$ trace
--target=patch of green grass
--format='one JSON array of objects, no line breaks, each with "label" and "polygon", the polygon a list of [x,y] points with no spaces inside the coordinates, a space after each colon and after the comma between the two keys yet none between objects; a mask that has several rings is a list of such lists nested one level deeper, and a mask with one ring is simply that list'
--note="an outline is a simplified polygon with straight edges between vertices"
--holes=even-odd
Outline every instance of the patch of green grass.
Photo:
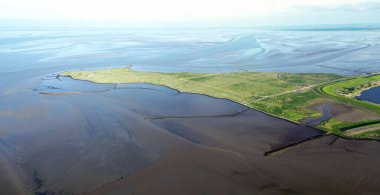
[{"label": "patch of green grass", "polygon": [[352,129],[361,127],[368,126],[376,124],[379,124],[380,122],[379,120],[373,120],[369,121],[362,121],[353,123],[350,125],[345,126],[340,128],[339,130],[342,131],[346,131]]},{"label": "patch of green grass", "polygon": [[359,134],[351,136],[354,138],[367,138],[376,139],[380,139],[380,130],[376,130],[374,131],[366,132]]},{"label": "patch of green grass", "polygon": [[324,122],[323,122],[319,125],[319,129],[320,128],[330,133],[337,135],[341,135],[344,134],[340,131],[340,127],[341,128],[352,125],[354,123],[350,122],[344,122],[340,121],[335,118],[332,118],[328,120]]},{"label": "patch of green grass", "polygon": [[147,83],[167,86],[185,92],[189,92],[209,95],[213,97],[229,99],[250,107],[258,109],[267,113],[297,122],[309,117],[317,116],[319,114],[306,108],[309,103],[320,98],[309,89],[314,86],[322,83],[332,81],[343,77],[333,74],[323,74],[301,73],[297,74],[285,73],[272,73],[242,72],[215,74],[195,73],[169,73],[147,72],[136,71],[126,68],[117,68],[116,69],[67,72],[62,74],[69,75],[75,79],[86,80],[92,81],[98,83]]},{"label": "patch of green grass", "polygon": [[320,97],[311,91],[309,90],[301,93],[290,93],[272,97],[256,102],[251,102],[250,106],[257,109],[262,110],[277,116],[295,121],[300,121],[306,118],[315,117],[319,116],[321,113],[311,110],[305,108],[312,102],[316,101],[320,99]]},{"label": "patch of green grass", "polygon": [[202,82],[206,81],[210,79],[210,76],[203,76],[205,77],[200,77],[190,78],[191,81],[198,82]]},{"label": "patch of green grass", "polygon": [[380,123],[380,121],[378,120],[361,121],[357,122],[346,122],[338,120],[336,118],[332,118],[320,124],[319,127],[320,128],[330,133],[341,136],[345,137],[364,138],[373,138],[377,135],[380,135],[378,130],[366,132],[358,134],[355,134],[351,136],[347,136],[346,131],[349,130],[357,128],[371,125]]}]

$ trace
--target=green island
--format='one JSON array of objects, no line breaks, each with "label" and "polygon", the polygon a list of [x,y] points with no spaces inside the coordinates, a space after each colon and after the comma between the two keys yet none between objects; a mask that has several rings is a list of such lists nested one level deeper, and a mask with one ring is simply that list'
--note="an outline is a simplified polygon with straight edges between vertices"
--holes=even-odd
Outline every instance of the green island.
[{"label": "green island", "polygon": [[[338,101],[345,104],[354,106],[376,115],[380,113],[380,109],[379,105],[354,99],[355,95],[351,95],[350,93],[360,94],[361,90],[369,89],[372,86],[377,86],[380,79],[380,75],[353,78],[349,78],[333,74],[315,73],[272,73],[250,72],[214,73],[171,73],[149,72],[136,71],[129,68],[113,68],[115,69],[95,70],[89,70],[65,72],[60,75],[70,76],[74,79],[83,80],[99,83],[146,83],[166,86],[180,91],[207,95],[212,97],[228,99],[275,116],[286,119],[293,122],[300,123],[305,119],[318,117],[322,114],[312,107],[327,101]],[[345,121],[341,121],[334,117],[321,123],[318,127],[327,132],[347,137],[364,138],[380,138],[380,116],[378,120],[364,120],[355,122]]]}]

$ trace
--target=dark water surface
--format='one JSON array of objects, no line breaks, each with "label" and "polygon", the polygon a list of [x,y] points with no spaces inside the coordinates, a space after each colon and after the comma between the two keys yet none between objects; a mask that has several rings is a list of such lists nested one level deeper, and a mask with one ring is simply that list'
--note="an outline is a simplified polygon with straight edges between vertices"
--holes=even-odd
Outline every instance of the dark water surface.
[{"label": "dark water surface", "polygon": [[359,97],[357,97],[357,99],[366,101],[378,104],[380,104],[380,87],[373,87],[373,88],[363,91]]},{"label": "dark water surface", "polygon": [[[12,163],[20,181],[15,180],[16,185],[24,186],[25,190],[31,192],[78,193],[95,190],[89,194],[96,193],[103,194],[102,189],[111,192],[121,190],[119,194],[139,192],[141,183],[107,188],[107,186],[126,181],[147,168],[158,165],[164,172],[171,163],[173,173],[166,177],[190,177],[196,179],[201,175],[214,181],[210,182],[211,186],[219,180],[224,183],[240,174],[244,174],[237,186],[227,183],[228,189],[239,189],[245,186],[251,177],[256,178],[247,190],[251,192],[261,191],[262,182],[280,182],[269,176],[260,177],[269,169],[282,169],[281,164],[259,169],[260,174],[252,171],[265,164],[266,158],[278,158],[262,156],[265,152],[283,147],[322,134],[322,131],[296,124],[264,114],[228,100],[217,99],[202,95],[183,93],[165,87],[146,84],[97,84],[89,82],[73,80],[68,77],[53,77],[48,76],[33,90],[27,90],[23,95],[1,100],[7,102],[2,110],[14,110],[2,113],[1,121],[3,133],[1,147]],[[181,165],[175,162],[162,163],[161,160],[169,157],[175,159],[179,158],[202,159],[198,163]],[[232,159],[238,158],[237,162],[231,162],[214,171],[227,175],[221,177],[212,175],[211,166],[219,161],[228,162]],[[232,168],[246,163],[252,164],[253,168]],[[201,165],[199,176],[189,170]],[[212,187],[198,186],[211,193],[217,191]],[[212,161],[202,156],[206,154],[210,156],[216,155]],[[178,184],[172,187],[182,189],[180,180]],[[222,173],[229,169],[234,169],[231,173]],[[181,170],[187,172],[187,176],[183,176]],[[23,97],[28,97],[28,101],[23,101]],[[196,188],[197,184],[187,184]],[[193,190],[183,192],[192,194]],[[274,188],[268,191],[282,190]],[[146,185],[153,187],[152,182]],[[184,153],[187,157],[179,157]],[[314,168],[305,168],[310,171]],[[155,175],[162,173],[151,173]]]},{"label": "dark water surface", "polygon": [[[301,126],[254,111],[228,100],[213,98],[201,95],[182,93],[164,87],[145,84],[131,84],[125,85],[99,84],[83,81],[76,81],[66,77],[43,79],[41,86],[34,91],[28,92],[28,101],[16,103],[18,99],[13,98],[5,105],[14,106],[15,113],[10,113],[1,118],[1,122],[4,132],[2,147],[12,160],[17,160],[15,164],[19,172],[24,176],[26,180],[33,181],[37,174],[42,187],[37,185],[37,191],[42,192],[46,190],[81,192],[98,187],[105,183],[113,181],[124,175],[132,173],[155,162],[171,148],[192,143],[210,146],[234,136],[237,131],[243,135],[236,137],[247,143],[236,149],[248,154],[260,155],[267,150],[287,145],[312,136],[321,135],[321,131]],[[183,117],[185,121],[173,123],[166,118]],[[245,149],[246,144],[252,145],[249,150]],[[160,117],[160,120],[151,120],[152,117]],[[199,117],[201,121],[195,120]]]}]

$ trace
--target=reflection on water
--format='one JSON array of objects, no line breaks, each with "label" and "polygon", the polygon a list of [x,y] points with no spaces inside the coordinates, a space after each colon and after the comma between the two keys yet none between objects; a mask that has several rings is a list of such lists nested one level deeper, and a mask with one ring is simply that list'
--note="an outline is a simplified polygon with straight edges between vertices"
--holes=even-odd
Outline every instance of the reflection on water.
[{"label": "reflection on water", "polygon": [[[244,106],[225,99],[217,99],[202,95],[183,93],[165,87],[146,84],[122,84],[118,86],[73,80],[68,77],[56,77],[58,78],[45,80],[32,97],[39,97],[33,103],[34,107],[30,107],[30,115],[20,118],[10,116],[1,123],[5,129],[15,129],[2,139],[6,145],[0,144],[12,160],[16,160],[15,164],[21,174],[25,175],[28,182],[33,181],[38,176],[37,192],[48,190],[56,192],[62,190],[69,192],[81,192],[99,187],[105,183],[115,181],[121,176],[133,173],[155,162],[168,151],[178,148],[192,148],[194,144],[214,148],[222,148],[256,156],[262,156],[264,152],[324,133],[318,130],[291,123],[262,113],[254,110],[249,110]],[[84,92],[73,94],[64,94],[67,92]],[[161,119],[149,119],[158,115]],[[62,95],[56,95],[58,91]],[[54,95],[45,95],[50,93]]]}]

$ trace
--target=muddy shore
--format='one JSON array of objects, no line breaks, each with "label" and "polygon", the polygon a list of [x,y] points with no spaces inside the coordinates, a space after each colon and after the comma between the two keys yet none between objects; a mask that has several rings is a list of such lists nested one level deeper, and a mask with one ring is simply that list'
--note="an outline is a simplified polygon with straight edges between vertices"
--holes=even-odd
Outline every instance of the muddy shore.
[{"label": "muddy shore", "polygon": [[[1,124],[11,130],[3,133],[1,146],[9,161],[1,166],[0,172],[9,173],[14,178],[5,190],[13,194],[23,194],[20,187],[30,193],[119,194],[250,194],[254,193],[267,194],[307,193],[314,194],[355,194],[359,193],[374,194],[380,190],[377,176],[380,172],[376,165],[380,162],[379,142],[369,141],[346,140],[332,136],[322,136],[323,132],[313,128],[288,122],[245,107],[230,101],[193,94],[181,93],[165,87],[146,84],[101,85],[83,81],[50,79],[44,81],[33,90],[21,92],[30,97],[28,102],[22,102],[15,98],[7,99],[9,106],[18,104],[14,112],[2,112]],[[288,146],[292,147],[265,156],[266,152],[280,149]],[[49,92],[60,92],[60,95],[45,95]],[[306,140],[303,144],[291,145]],[[83,92],[87,93],[65,93],[68,92]]]}]

